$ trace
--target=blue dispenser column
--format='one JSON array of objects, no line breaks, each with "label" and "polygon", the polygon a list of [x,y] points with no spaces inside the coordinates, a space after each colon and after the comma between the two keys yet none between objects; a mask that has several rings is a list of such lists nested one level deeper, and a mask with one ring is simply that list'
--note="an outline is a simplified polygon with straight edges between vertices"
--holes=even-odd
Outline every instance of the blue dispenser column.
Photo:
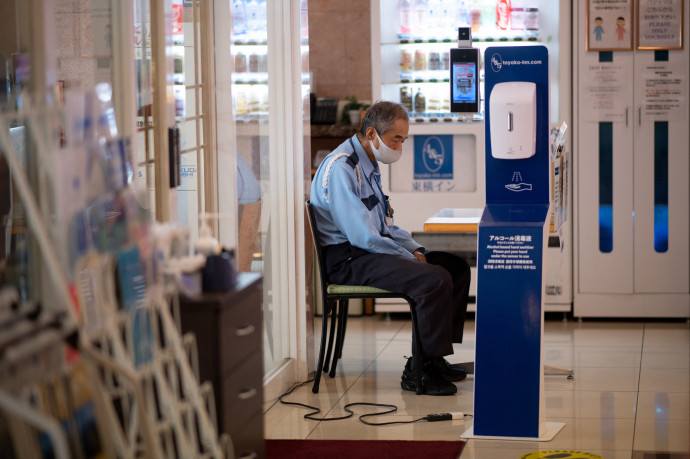
[{"label": "blue dispenser column", "polygon": [[553,437],[565,424],[544,422],[543,365],[542,347],[545,257],[550,217],[549,89],[548,52],[544,46],[522,46],[518,47],[490,47],[485,52],[486,204],[478,232],[476,338],[474,408],[474,424],[464,437],[495,437],[513,439],[547,440]]}]

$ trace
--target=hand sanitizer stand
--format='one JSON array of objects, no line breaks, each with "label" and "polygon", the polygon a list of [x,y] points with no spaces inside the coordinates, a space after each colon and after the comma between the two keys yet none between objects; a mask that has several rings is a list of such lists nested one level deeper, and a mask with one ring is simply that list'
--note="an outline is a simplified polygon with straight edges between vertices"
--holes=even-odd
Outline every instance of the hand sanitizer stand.
[{"label": "hand sanitizer stand", "polygon": [[566,424],[545,421],[543,342],[545,258],[550,219],[549,87],[548,52],[544,46],[522,46],[518,47],[490,47],[485,51],[486,200],[486,205],[479,225],[478,236],[475,379],[474,394],[474,425],[460,437],[465,438],[550,441]]}]

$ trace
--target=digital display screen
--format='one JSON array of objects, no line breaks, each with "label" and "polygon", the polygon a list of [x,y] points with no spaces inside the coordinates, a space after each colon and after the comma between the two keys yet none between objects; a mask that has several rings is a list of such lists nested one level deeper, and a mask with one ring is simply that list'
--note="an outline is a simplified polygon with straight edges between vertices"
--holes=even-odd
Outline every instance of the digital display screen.
[{"label": "digital display screen", "polygon": [[479,50],[475,48],[451,48],[450,53],[450,111],[454,113],[478,113],[480,108],[479,87],[480,84],[479,79],[480,75],[479,64]]},{"label": "digital display screen", "polygon": [[453,63],[452,70],[452,82],[453,86],[452,97],[452,101],[456,103],[476,103],[477,87],[477,65],[473,62],[469,62],[465,63]]}]

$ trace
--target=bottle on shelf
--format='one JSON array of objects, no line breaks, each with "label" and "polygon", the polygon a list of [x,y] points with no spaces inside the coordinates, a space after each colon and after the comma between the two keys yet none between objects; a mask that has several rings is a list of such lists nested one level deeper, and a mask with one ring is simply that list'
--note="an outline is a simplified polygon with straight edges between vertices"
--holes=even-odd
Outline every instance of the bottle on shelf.
[{"label": "bottle on shelf", "polygon": [[481,28],[482,6],[479,0],[472,0],[469,6],[469,15],[470,25],[472,32],[478,32]]},{"label": "bottle on shelf", "polygon": [[399,0],[398,8],[399,22],[399,39],[409,39],[412,33],[412,29],[413,7],[412,0]]},{"label": "bottle on shelf", "polygon": [[469,0],[457,0],[456,4],[456,8],[454,16],[458,27],[470,27]]},{"label": "bottle on shelf", "polygon": [[259,71],[259,62],[260,58],[258,54],[254,53],[249,54],[248,65],[248,71],[251,73],[258,73]]},{"label": "bottle on shelf", "polygon": [[412,95],[409,88],[405,86],[400,87],[400,94],[401,104],[406,108],[408,112],[412,112],[413,110],[412,99]]},{"label": "bottle on shelf", "polygon": [[492,0],[483,0],[483,3],[481,17],[481,34],[485,36],[493,36],[497,30],[496,19],[496,2]]},{"label": "bottle on shelf", "polygon": [[438,93],[431,93],[428,99],[428,103],[426,108],[429,112],[433,112],[437,113],[440,112],[441,108],[441,99]]},{"label": "bottle on shelf", "polygon": [[539,9],[535,7],[525,8],[525,29],[535,35],[539,30]]},{"label": "bottle on shelf", "polygon": [[408,49],[401,49],[400,54],[400,74],[399,76],[401,80],[410,80],[412,77],[413,64],[412,59],[412,52]]},{"label": "bottle on shelf", "polygon": [[258,0],[257,28],[262,36],[267,36],[267,7],[266,0]]},{"label": "bottle on shelf", "polygon": [[426,38],[427,33],[428,9],[428,0],[414,0],[414,4],[412,26],[412,34],[414,39],[421,39]]},{"label": "bottle on shelf", "polygon": [[428,39],[440,39],[443,35],[445,22],[443,16],[443,4],[442,0],[428,0],[428,8],[426,30]]},{"label": "bottle on shelf", "polygon": [[246,13],[247,33],[248,37],[252,40],[257,40],[260,30],[259,25],[259,4],[258,0],[246,0]]},{"label": "bottle on shelf", "polygon": [[429,54],[428,69],[432,71],[436,71],[441,70],[441,62],[440,53],[436,51],[431,51]]},{"label": "bottle on shelf", "polygon": [[414,67],[413,67],[415,71],[425,71],[427,68],[427,55],[425,49],[416,49],[414,57]]},{"label": "bottle on shelf", "polygon": [[511,30],[519,31],[525,29],[525,10],[523,0],[512,0],[511,7]]},{"label": "bottle on shelf", "polygon": [[501,30],[505,30],[509,29],[510,25],[511,7],[510,0],[497,0],[496,7],[496,24],[497,28]]},{"label": "bottle on shelf", "polygon": [[246,13],[246,5],[245,0],[233,0],[232,5],[233,27],[232,31],[233,35],[236,39],[243,39],[246,35],[247,30]]},{"label": "bottle on shelf", "polygon": [[235,65],[234,72],[237,73],[246,73],[247,71],[247,58],[246,54],[242,52],[238,52],[235,56]]},{"label": "bottle on shelf", "polygon": [[426,109],[426,98],[424,94],[422,93],[421,88],[418,88],[417,92],[414,99],[414,106],[415,112],[424,112]]},{"label": "bottle on shelf", "polygon": [[172,39],[174,45],[184,45],[184,37],[182,24],[183,22],[183,5],[182,0],[172,0],[172,16],[173,28]]}]

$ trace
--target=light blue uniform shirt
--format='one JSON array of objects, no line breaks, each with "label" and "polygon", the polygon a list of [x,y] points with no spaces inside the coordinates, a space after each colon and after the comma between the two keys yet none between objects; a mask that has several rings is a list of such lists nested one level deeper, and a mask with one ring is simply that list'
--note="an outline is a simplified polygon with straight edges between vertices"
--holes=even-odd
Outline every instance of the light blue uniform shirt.
[{"label": "light blue uniform shirt", "polygon": [[[407,231],[393,224],[389,227],[386,223],[387,202],[380,185],[380,172],[378,163],[372,163],[355,135],[344,142],[325,158],[319,167],[312,182],[310,199],[314,209],[320,233],[320,241],[323,246],[339,244],[349,241],[351,245],[373,253],[382,253],[398,255],[413,259],[412,252],[421,247]],[[343,153],[347,153],[332,161],[336,157]]]}]

